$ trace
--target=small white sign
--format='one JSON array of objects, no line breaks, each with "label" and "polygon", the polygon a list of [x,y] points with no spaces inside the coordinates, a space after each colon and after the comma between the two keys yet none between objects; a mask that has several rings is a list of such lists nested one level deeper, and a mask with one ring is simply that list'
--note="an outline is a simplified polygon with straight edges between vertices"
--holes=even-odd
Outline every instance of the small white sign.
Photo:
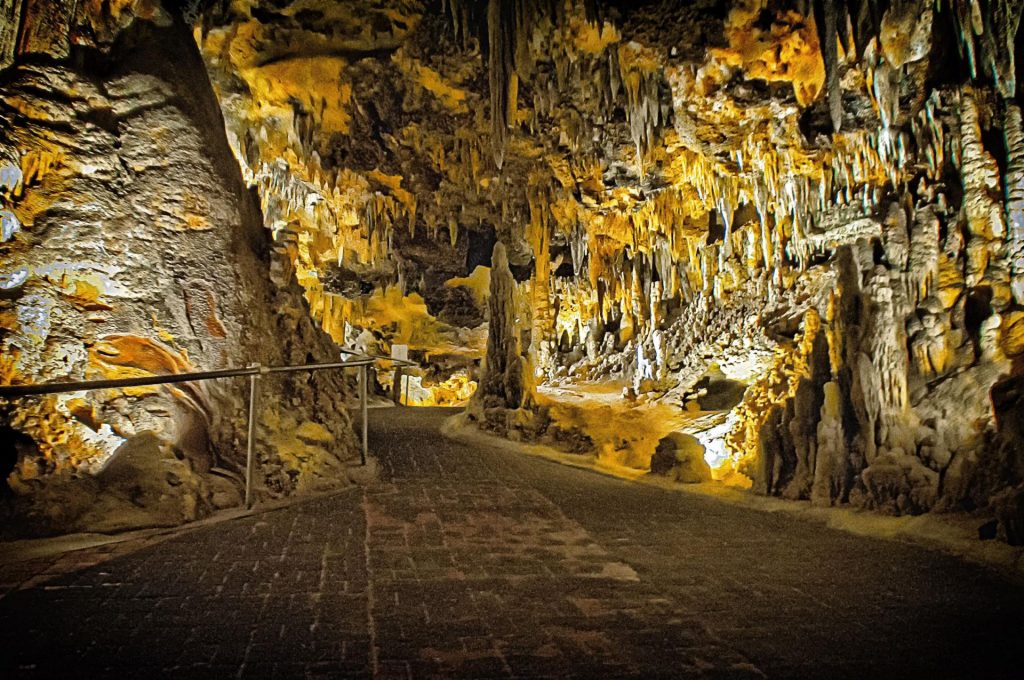
[{"label": "small white sign", "polygon": [[402,344],[393,344],[391,348],[391,358],[406,361],[408,360],[408,352],[409,348],[408,345]]}]

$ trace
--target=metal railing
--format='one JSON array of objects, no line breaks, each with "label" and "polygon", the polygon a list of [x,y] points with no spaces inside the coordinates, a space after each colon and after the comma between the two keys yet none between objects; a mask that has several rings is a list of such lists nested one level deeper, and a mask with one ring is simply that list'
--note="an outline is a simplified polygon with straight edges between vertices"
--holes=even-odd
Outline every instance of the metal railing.
[{"label": "metal railing", "polygon": [[[365,366],[359,373],[359,385],[361,420],[361,438],[362,464],[365,465],[368,446],[367,382],[368,378]],[[342,354],[357,357],[357,360],[371,360],[372,364],[378,361],[390,361],[401,365],[418,366],[415,362],[386,356],[361,353],[356,350],[342,347],[338,349]]]},{"label": "metal railing", "polygon": [[[391,362],[399,366],[419,367],[419,364],[415,362],[390,356],[365,354],[348,348],[341,348],[340,351],[344,354],[353,355],[362,358],[371,358],[383,361]],[[393,388],[395,392],[394,400],[396,404],[401,404],[400,397],[400,392],[401,386],[397,378]],[[409,402],[408,392],[409,388],[409,381],[405,381],[405,405],[408,406]],[[397,372],[398,377],[402,375],[401,368]]]},{"label": "metal railing", "polygon": [[263,366],[257,363],[244,367],[237,367],[215,370],[129,378],[54,382],[37,384],[7,385],[0,386],[0,398],[11,398],[93,390],[204,381],[218,378],[249,377],[249,398],[245,479],[245,504],[248,509],[252,507],[253,486],[252,482],[255,465],[254,451],[256,419],[255,414],[258,401],[258,380],[261,376],[278,373],[309,372],[334,369],[359,368],[359,393],[361,420],[361,465],[366,466],[368,450],[368,374],[367,367],[382,359],[403,365],[417,366],[416,362],[376,355],[368,355],[343,347],[341,353],[355,358],[346,361],[326,363],[282,366]]}]

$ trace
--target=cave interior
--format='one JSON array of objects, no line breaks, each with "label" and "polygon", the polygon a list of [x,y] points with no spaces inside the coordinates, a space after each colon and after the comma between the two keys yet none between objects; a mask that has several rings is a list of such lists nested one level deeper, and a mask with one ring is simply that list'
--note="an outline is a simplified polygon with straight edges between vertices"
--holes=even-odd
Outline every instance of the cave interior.
[{"label": "cave interior", "polygon": [[[1024,544],[1024,130],[1017,79],[1022,3],[1003,0],[353,0],[341,3],[322,0],[2,0],[0,15],[0,385],[146,377],[239,366],[336,362],[339,346],[388,357],[398,347],[419,365],[400,374],[387,361],[377,365],[372,392],[379,402],[396,390],[405,406],[464,406],[458,425],[545,447],[607,471],[893,515],[952,513],[975,518],[988,538]],[[243,380],[221,380],[0,398],[0,468],[4,538],[182,524],[242,503],[248,401]],[[326,372],[263,377],[256,443],[258,496],[266,500],[346,485],[359,448],[350,411],[357,395],[353,373]]]}]

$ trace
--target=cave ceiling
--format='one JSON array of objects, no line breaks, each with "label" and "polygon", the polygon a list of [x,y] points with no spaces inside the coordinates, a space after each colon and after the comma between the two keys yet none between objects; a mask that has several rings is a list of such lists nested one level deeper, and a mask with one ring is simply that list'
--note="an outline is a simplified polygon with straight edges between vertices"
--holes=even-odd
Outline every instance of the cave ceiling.
[{"label": "cave ceiling", "polygon": [[[673,107],[696,84],[695,62],[669,58],[669,53],[693,52],[625,40],[613,23],[591,23],[580,10],[555,18],[534,7],[518,19],[531,28],[500,27],[516,45],[515,83],[491,82],[485,18],[476,6],[426,7],[419,3],[256,4],[206,15],[196,32],[220,96],[233,143],[250,181],[260,186],[268,221],[285,241],[295,240],[301,250],[301,277],[315,272],[328,282],[358,279],[371,284],[402,279],[407,289],[417,289],[428,268],[432,277],[464,275],[471,232],[494,230],[508,243],[513,263],[532,267],[540,231],[550,231],[550,248],[560,251],[588,237],[595,249],[592,281],[601,273],[600,257],[614,257],[625,248],[653,252],[656,240],[631,228],[631,214],[678,213],[679,233],[671,235],[677,254],[688,236],[701,238],[722,176],[736,177],[739,146],[782,137],[804,171],[813,176],[815,151],[807,151],[798,127],[800,110],[785,93],[776,101],[749,108],[723,86],[719,101],[691,112]],[[722,23],[723,8],[692,9],[701,31],[729,50]],[[515,90],[510,119],[497,124],[487,115],[492,89]],[[759,93],[737,81],[735,89],[750,102]],[[729,197],[716,198],[729,213]],[[495,127],[507,130],[499,144]],[[723,59],[736,61],[736,49]]]},{"label": "cave ceiling", "polygon": [[[507,246],[511,265],[532,285],[534,333],[542,365],[551,367],[550,346],[564,333],[580,339],[590,324],[609,320],[640,330],[650,323],[650,297],[688,299],[704,289],[723,296],[768,272],[785,279],[790,268],[804,269],[817,252],[878,227],[886,194],[915,178],[939,183],[946,146],[944,123],[952,94],[941,87],[952,44],[933,40],[933,3],[899,3],[887,12],[873,3],[660,2],[612,3],[361,2],[231,2],[203,11],[195,33],[219,96],[231,140],[247,180],[257,188],[278,249],[287,252],[316,312],[339,341],[346,321],[364,325],[365,295],[392,284],[425,298],[429,315],[445,316],[446,280],[469,275],[472,245],[498,238]],[[401,339],[428,349],[439,337],[407,330]]]}]

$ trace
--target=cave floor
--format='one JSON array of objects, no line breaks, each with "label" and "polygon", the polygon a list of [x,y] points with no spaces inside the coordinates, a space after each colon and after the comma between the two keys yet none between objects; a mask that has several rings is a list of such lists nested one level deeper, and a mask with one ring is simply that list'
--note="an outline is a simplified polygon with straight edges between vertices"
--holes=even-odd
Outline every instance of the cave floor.
[{"label": "cave floor", "polygon": [[1018,677],[1024,662],[1024,590],[985,568],[916,547],[850,535],[782,513],[771,514],[606,477],[534,458],[454,443],[441,437],[438,429],[451,411],[440,409],[380,409],[372,412],[371,443],[381,462],[381,481],[371,486],[184,533],[8,594],[0,600],[0,676],[6,677],[583,677],[857,677]]}]

